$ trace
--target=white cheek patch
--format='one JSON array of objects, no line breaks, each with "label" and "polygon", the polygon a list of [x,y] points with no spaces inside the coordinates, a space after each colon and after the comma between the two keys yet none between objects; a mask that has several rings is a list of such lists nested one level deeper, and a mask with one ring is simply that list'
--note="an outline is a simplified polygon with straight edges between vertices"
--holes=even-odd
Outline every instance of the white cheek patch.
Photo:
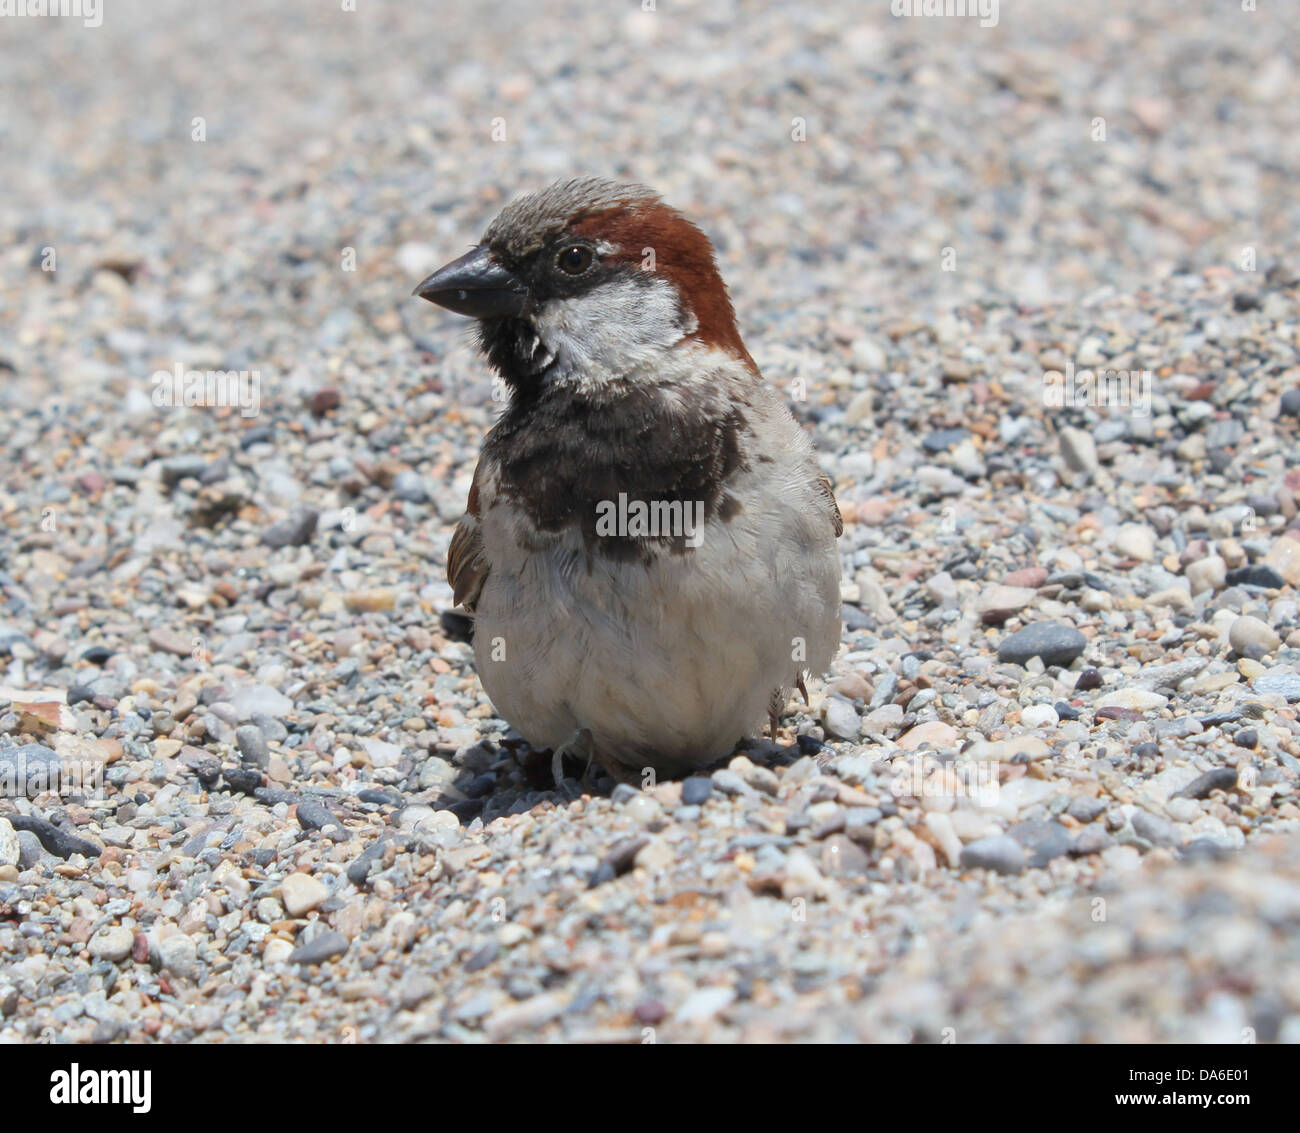
[{"label": "white cheek patch", "polygon": [[615,279],[578,298],[549,301],[535,317],[534,327],[543,347],[556,360],[546,377],[553,382],[576,379],[596,381],[621,376],[648,363],[681,340],[690,330],[690,320],[683,318],[675,288],[660,279],[646,283],[644,279]]}]

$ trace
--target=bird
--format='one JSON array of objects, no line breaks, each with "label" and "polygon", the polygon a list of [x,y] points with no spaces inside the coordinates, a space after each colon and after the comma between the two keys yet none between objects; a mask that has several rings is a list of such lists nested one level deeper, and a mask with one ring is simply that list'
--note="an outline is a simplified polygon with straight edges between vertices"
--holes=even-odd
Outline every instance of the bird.
[{"label": "bird", "polygon": [[646,186],[579,176],[512,199],[489,225],[477,246],[421,281],[412,294],[475,321],[477,343],[503,394],[504,408],[483,440],[465,511],[450,540],[446,569],[455,604],[472,617],[475,669],[495,710],[536,752],[550,752],[558,786],[566,755],[603,769],[616,781],[645,785],[691,775],[729,756],[768,719],[773,735],[791,692],[829,669],[841,639],[839,538],[844,527],[829,478],[820,468],[811,440],[777,391],[765,381],[743,341],[711,241],[699,227]]}]

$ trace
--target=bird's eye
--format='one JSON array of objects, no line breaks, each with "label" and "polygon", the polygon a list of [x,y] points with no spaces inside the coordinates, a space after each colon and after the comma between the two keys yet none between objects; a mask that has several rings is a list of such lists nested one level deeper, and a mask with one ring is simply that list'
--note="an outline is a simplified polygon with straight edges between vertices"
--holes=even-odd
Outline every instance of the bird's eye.
[{"label": "bird's eye", "polygon": [[556,263],[559,268],[567,274],[576,276],[582,274],[589,269],[593,261],[593,254],[590,248],[579,245],[564,248],[557,256]]}]

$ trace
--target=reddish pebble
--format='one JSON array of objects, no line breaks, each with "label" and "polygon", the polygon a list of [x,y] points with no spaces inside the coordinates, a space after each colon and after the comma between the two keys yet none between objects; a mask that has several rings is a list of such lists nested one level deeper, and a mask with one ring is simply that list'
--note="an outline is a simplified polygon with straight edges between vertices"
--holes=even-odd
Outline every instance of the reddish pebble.
[{"label": "reddish pebble", "polygon": [[325,387],[313,393],[309,401],[311,412],[317,416],[321,416],[341,405],[341,395],[338,389],[331,387]]},{"label": "reddish pebble", "polygon": [[107,486],[107,481],[100,473],[92,471],[80,476],[77,481],[78,486],[84,494],[92,495],[102,491]]},{"label": "reddish pebble", "polygon": [[1041,567],[1029,567],[1012,572],[1004,577],[1003,583],[1008,586],[1021,587],[1035,589],[1043,585],[1048,577],[1048,571]]}]

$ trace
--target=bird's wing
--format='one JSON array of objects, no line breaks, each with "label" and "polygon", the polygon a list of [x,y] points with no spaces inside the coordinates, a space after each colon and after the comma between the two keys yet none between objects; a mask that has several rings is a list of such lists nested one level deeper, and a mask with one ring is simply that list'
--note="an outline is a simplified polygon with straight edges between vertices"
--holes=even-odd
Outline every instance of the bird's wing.
[{"label": "bird's wing", "polygon": [[480,523],[480,479],[483,467],[481,462],[476,469],[468,497],[466,513],[458,523],[450,543],[447,558],[448,581],[453,590],[455,604],[464,606],[472,612],[491,567],[485,558]]},{"label": "bird's wing", "polygon": [[818,478],[818,491],[828,506],[836,537],[842,536],[844,528],[842,516],[834,496],[832,483],[827,475],[823,471]]}]

